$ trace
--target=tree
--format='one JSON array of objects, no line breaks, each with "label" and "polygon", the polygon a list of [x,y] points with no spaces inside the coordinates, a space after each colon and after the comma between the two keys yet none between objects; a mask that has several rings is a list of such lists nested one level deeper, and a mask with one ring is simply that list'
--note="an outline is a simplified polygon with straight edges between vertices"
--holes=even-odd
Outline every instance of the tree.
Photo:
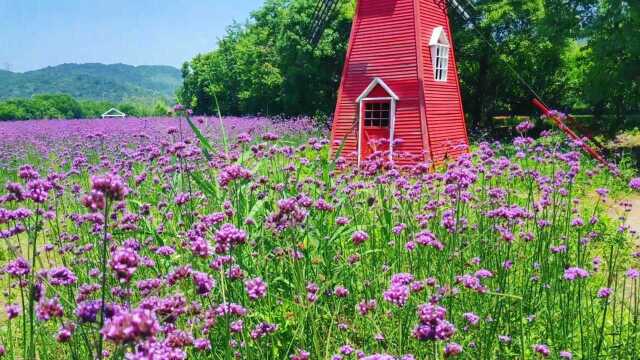
[{"label": "tree", "polygon": [[[493,128],[492,117],[497,114],[532,114],[530,85],[551,107],[569,111],[576,109],[587,112],[593,109],[621,114],[638,105],[639,38],[638,27],[640,2],[613,0],[473,0],[479,19],[477,29],[468,28],[451,10],[456,55],[464,103],[472,128]],[[290,115],[323,113],[330,114],[334,108],[351,25],[355,1],[342,1],[318,46],[314,50],[306,40],[317,0],[267,0],[262,8],[253,13],[247,23],[232,25],[213,51],[198,55],[182,67],[184,82],[178,93],[178,99],[199,114],[213,114],[217,112],[216,99],[223,114],[279,114]],[[605,79],[612,79],[606,87],[601,86]]]},{"label": "tree", "polygon": [[245,24],[235,24],[227,29],[225,37],[221,39],[216,50],[206,54],[200,54],[182,67],[184,82],[178,93],[179,100],[192,108],[199,114],[216,114],[216,97],[222,112],[228,114],[279,114],[294,115],[312,112],[319,109],[329,114],[333,109],[348,38],[354,2],[348,0],[342,3],[318,47],[314,49],[309,45],[306,39],[316,2],[312,0],[268,0],[262,8],[252,14],[250,21]]},{"label": "tree", "polygon": [[81,106],[75,99],[68,95],[62,94],[43,94],[41,95],[34,95],[33,100],[40,105],[38,105],[42,112],[43,118],[80,118],[83,116]]},{"label": "tree", "polygon": [[636,0],[632,1],[612,0],[600,0],[594,20],[588,30],[588,54],[589,64],[584,81],[584,94],[588,102],[596,109],[599,114],[606,112],[614,114],[616,119],[614,124],[617,128],[631,125],[625,123],[625,113],[640,110],[640,3]]},{"label": "tree", "polygon": [[501,0],[477,0],[476,5],[480,18],[477,29],[466,28],[457,17],[453,17],[453,26],[464,104],[470,116],[472,127],[492,128],[491,115],[498,113],[514,114],[531,112],[530,100],[533,96],[524,84],[528,84],[542,98],[559,107],[565,107],[575,101],[566,97],[571,85],[566,78],[569,65],[575,65],[566,54],[575,49],[576,39],[584,29],[581,21],[591,9],[587,0],[539,0],[523,1]]}]

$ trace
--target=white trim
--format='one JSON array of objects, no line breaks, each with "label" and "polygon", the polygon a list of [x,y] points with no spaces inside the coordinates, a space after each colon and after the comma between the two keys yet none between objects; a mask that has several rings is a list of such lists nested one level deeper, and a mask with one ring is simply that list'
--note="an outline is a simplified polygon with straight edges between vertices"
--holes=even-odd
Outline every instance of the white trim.
[{"label": "white trim", "polygon": [[429,42],[429,46],[442,45],[447,46],[447,48],[450,44],[447,37],[446,33],[444,32],[444,28],[441,26],[439,26],[434,28],[432,35]]},{"label": "white trim", "polygon": [[363,132],[362,115],[361,117],[363,102],[359,100],[358,105],[358,113],[357,115],[359,124],[358,128],[358,132],[357,139],[358,137],[357,157],[357,164],[360,165],[361,161],[361,151]]},{"label": "white trim", "polygon": [[390,97],[396,101],[400,100],[399,99],[399,98],[389,87],[382,79],[378,77],[374,77],[372,81],[363,92],[356,100],[356,102],[360,102],[366,98],[373,89],[374,89],[376,85],[380,85],[387,93]]},{"label": "white trim", "polygon": [[450,49],[450,43],[442,25],[434,28],[429,42],[429,46],[431,51],[431,56],[434,80],[438,82],[446,82],[448,77],[448,73]]},{"label": "white trim", "polygon": [[[358,104],[358,110],[357,119],[359,123],[358,128],[358,138],[357,153],[358,165],[360,165],[362,158],[361,154],[363,137],[363,120],[362,116],[363,110],[363,103],[366,101],[390,101],[389,138],[389,160],[393,161],[393,144],[395,132],[396,106],[396,102],[400,99],[380,77],[375,77],[363,92],[356,100]],[[389,96],[387,97],[367,97],[371,92],[379,84]]]},{"label": "white trim", "polygon": [[393,162],[393,150],[395,133],[396,105],[396,100],[392,100],[391,102],[390,113],[390,137],[389,142],[390,140],[389,149],[389,161]]},{"label": "white trim", "polygon": [[361,100],[362,101],[374,101],[391,100],[395,100],[391,97],[368,97]]},{"label": "white trim", "polygon": [[390,106],[389,133],[389,161],[393,161],[393,145],[395,134],[396,106],[397,99],[390,97],[376,97],[374,98],[364,98],[358,101],[358,132],[357,139],[358,137],[357,154],[357,164],[360,165],[362,158],[361,153],[363,137],[363,120],[362,116],[363,109],[363,105],[365,101],[376,101],[385,100],[390,102]]}]

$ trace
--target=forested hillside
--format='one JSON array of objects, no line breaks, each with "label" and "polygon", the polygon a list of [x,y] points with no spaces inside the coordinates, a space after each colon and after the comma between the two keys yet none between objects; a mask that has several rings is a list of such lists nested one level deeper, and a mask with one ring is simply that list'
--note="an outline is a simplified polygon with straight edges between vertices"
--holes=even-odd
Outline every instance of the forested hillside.
[{"label": "forested hillside", "polygon": [[0,99],[29,98],[38,94],[63,93],[78,99],[108,101],[115,102],[132,101],[152,102],[159,98],[174,100],[176,88],[181,84],[181,75],[178,69],[168,66],[134,66],[122,64],[65,64],[22,73],[14,73],[6,71],[0,71]]},{"label": "forested hillside", "polygon": [[[639,110],[640,96],[640,2],[615,0],[475,0],[476,8],[480,17],[479,33],[464,26],[453,15],[454,37],[466,112],[473,126],[491,127],[491,115],[531,113],[530,96],[517,80],[516,73],[533,86],[551,106],[569,111],[615,116],[618,125],[625,126],[625,115]],[[178,94],[180,100],[202,115],[214,113],[216,97],[223,112],[230,114],[260,113],[293,115],[318,111],[328,114],[333,110],[354,9],[354,1],[346,0],[342,2],[319,46],[313,50],[306,42],[305,35],[308,31],[316,0],[267,0],[264,6],[252,14],[248,22],[231,26],[214,51],[198,55],[182,67],[184,83]],[[496,52],[482,40],[483,35],[496,42]]]}]

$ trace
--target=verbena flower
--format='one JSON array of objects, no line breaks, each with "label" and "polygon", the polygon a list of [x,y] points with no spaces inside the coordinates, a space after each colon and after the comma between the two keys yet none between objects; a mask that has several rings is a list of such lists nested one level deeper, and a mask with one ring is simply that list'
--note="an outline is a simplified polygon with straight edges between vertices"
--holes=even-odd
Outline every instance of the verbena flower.
[{"label": "verbena flower", "polygon": [[63,343],[70,341],[72,336],[75,331],[75,324],[73,323],[66,323],[68,324],[61,325],[56,335],[56,341]]},{"label": "verbena flower", "polygon": [[635,268],[631,268],[627,270],[626,275],[629,278],[633,280],[634,280],[640,277],[640,270],[639,270]]},{"label": "verbena flower", "polygon": [[430,232],[425,230],[416,235],[415,240],[415,242],[423,246],[429,246],[434,248],[439,251],[444,249],[444,245],[437,239],[435,235]]},{"label": "verbena flower", "polygon": [[364,231],[358,230],[359,231],[355,231],[352,235],[352,240],[355,245],[359,245],[363,243],[367,240],[369,239],[369,235]]},{"label": "verbena flower", "polygon": [[560,351],[559,354],[559,358],[566,360],[571,360],[573,357],[572,353],[568,351]]},{"label": "verbena flower", "polygon": [[196,290],[197,294],[205,296],[209,294],[216,284],[215,280],[207,274],[203,272],[193,271],[191,274]]},{"label": "verbena flower", "polygon": [[256,340],[261,338],[269,334],[271,334],[277,331],[278,327],[276,324],[270,323],[260,323],[251,331],[250,335],[252,339]]},{"label": "verbena flower", "polygon": [[550,351],[547,345],[541,344],[535,344],[533,347],[534,351],[542,357],[545,358],[549,357],[551,352]]},{"label": "verbena flower", "polygon": [[577,279],[583,279],[589,276],[589,272],[581,268],[575,267],[570,267],[565,270],[563,278],[569,281],[573,281]]},{"label": "verbena flower", "polygon": [[79,303],[76,308],[75,311],[76,316],[80,319],[81,322],[92,322],[90,323],[96,322],[98,314],[101,308],[101,300],[88,300]]},{"label": "verbena flower", "polygon": [[612,289],[611,288],[603,287],[598,290],[597,295],[598,298],[609,298],[612,293]]},{"label": "verbena flower", "polygon": [[96,191],[101,193],[109,199],[113,201],[119,201],[123,200],[129,191],[121,178],[116,175],[109,174],[101,176],[91,176],[91,183],[92,190]]},{"label": "verbena flower", "polygon": [[24,258],[20,257],[10,262],[5,266],[4,271],[9,274],[16,277],[20,277],[29,274],[30,270],[30,266]]},{"label": "verbena flower", "polygon": [[239,179],[250,180],[253,174],[248,170],[239,165],[234,164],[227,166],[219,173],[218,178],[218,182],[221,187],[226,187],[232,182]]},{"label": "verbena flower", "polygon": [[384,300],[389,302],[399,307],[403,307],[406,303],[409,298],[410,290],[408,286],[400,283],[395,283],[397,284],[392,283],[390,287],[383,293]]},{"label": "verbena flower", "polygon": [[445,346],[444,353],[445,358],[454,357],[462,353],[463,349],[462,346],[456,343],[449,343]]},{"label": "verbena flower", "polygon": [[15,304],[6,304],[5,306],[5,310],[8,320],[13,319],[19,316],[21,310],[19,305]]},{"label": "verbena flower", "polygon": [[49,270],[48,275],[50,284],[56,286],[67,286],[76,283],[77,279],[75,275],[72,271],[65,267],[57,267]]},{"label": "verbena flower", "polygon": [[135,309],[130,312],[126,311],[116,314],[107,321],[101,331],[102,336],[107,340],[119,344],[132,342],[136,340],[148,338],[153,336],[160,331],[160,325],[153,311],[142,309]]},{"label": "verbena flower", "polygon": [[57,297],[48,299],[46,298],[41,299],[38,303],[36,307],[36,315],[38,320],[42,321],[46,321],[52,318],[59,318],[63,316],[64,312],[59,300]]},{"label": "verbena flower", "polygon": [[136,270],[140,262],[140,258],[136,251],[125,247],[117,249],[111,254],[111,258],[109,261],[109,265],[115,273],[117,279],[121,282],[128,282],[131,278]]},{"label": "verbena flower", "polygon": [[340,285],[337,285],[334,290],[334,294],[336,297],[343,298],[348,296],[349,294],[349,290],[346,288]]},{"label": "verbena flower", "polygon": [[470,312],[462,314],[464,318],[470,325],[474,326],[478,324],[480,320],[480,317],[475,314],[471,312]]},{"label": "verbena flower", "polygon": [[245,283],[245,289],[249,298],[252,300],[256,300],[265,296],[267,291],[267,284],[259,277],[254,278],[246,280]]}]

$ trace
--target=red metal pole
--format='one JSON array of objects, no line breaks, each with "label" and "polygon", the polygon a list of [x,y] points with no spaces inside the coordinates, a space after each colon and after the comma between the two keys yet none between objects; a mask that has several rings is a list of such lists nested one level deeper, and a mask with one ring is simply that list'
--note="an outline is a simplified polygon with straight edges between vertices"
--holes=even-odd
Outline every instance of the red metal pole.
[{"label": "red metal pole", "polygon": [[551,111],[540,101],[536,97],[532,101],[533,105],[539,109],[545,116],[552,119],[555,123],[567,136],[576,141],[578,141],[584,151],[588,153],[595,159],[607,168],[611,167],[604,157],[597,151],[591,147],[569,128],[557,114],[551,114]]}]

